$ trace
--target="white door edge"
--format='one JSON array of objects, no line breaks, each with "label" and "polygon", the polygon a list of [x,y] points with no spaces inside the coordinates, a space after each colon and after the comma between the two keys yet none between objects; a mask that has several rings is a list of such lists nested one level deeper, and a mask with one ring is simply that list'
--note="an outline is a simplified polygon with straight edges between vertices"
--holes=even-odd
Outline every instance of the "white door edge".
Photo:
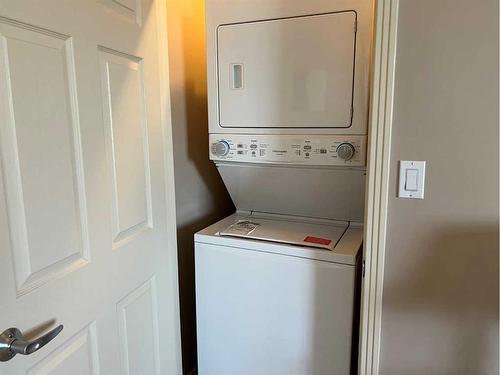
[{"label": "white door edge", "polygon": [[389,189],[390,156],[394,88],[394,79],[396,56],[397,22],[399,0],[376,0],[375,9],[374,41],[373,58],[368,156],[364,247],[365,274],[362,289],[359,368],[358,373],[362,375],[379,375],[383,284],[384,273],[387,208]]},{"label": "white door edge", "polygon": [[171,112],[169,70],[169,63],[167,25],[167,16],[166,1],[156,0],[156,6],[158,38],[160,90],[161,112],[161,121],[163,135],[164,155],[166,194],[166,209],[172,222],[168,223],[167,233],[169,243],[165,245],[165,250],[170,252],[169,257],[168,272],[172,279],[170,284],[172,288],[170,296],[165,296],[165,298],[170,298],[172,311],[169,315],[172,319],[169,323],[169,331],[173,333],[171,342],[169,344],[169,362],[171,365],[168,372],[170,374],[182,374],[180,315],[178,275],[178,268],[176,224],[175,190],[173,187],[174,173],[173,146],[171,120]]}]

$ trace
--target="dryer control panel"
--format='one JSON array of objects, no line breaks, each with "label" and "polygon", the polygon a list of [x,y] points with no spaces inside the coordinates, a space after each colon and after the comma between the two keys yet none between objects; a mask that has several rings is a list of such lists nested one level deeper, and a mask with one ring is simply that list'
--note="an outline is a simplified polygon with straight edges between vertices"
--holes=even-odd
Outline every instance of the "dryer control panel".
[{"label": "dryer control panel", "polygon": [[266,163],[301,164],[335,166],[365,166],[366,156],[366,136],[344,135],[316,135],[312,136],[294,135],[278,135],[210,134],[209,140],[210,144],[210,159],[214,161],[227,161],[257,163]]}]

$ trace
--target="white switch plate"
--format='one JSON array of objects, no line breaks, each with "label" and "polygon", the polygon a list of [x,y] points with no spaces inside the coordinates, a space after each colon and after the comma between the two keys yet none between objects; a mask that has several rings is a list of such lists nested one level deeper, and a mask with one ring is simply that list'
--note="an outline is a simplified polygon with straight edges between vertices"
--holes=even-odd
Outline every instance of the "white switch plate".
[{"label": "white switch plate", "polygon": [[416,199],[424,199],[425,169],[426,161],[399,161],[399,188],[398,197]]}]

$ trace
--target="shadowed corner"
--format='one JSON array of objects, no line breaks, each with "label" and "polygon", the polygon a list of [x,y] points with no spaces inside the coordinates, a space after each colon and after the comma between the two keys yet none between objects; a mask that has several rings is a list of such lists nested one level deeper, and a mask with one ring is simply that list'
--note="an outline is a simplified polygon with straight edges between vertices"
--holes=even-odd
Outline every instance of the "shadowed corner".
[{"label": "shadowed corner", "polygon": [[167,0],[171,94],[172,128],[174,143],[174,157],[177,223],[178,259],[182,346],[183,373],[191,374],[196,365],[196,327],[194,249],[194,233],[235,211],[234,206],[213,163],[208,159],[208,127],[205,52],[205,0],[193,0],[180,2],[173,0]]}]

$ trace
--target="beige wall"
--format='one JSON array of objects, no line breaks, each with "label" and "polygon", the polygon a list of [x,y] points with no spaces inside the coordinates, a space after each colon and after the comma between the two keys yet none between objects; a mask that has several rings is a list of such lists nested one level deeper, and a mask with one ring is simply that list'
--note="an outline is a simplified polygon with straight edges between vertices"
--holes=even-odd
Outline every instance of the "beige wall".
[{"label": "beige wall", "polygon": [[183,359],[184,370],[188,373],[195,365],[195,352],[196,348],[195,333],[194,268],[193,245],[193,237],[194,233],[230,213],[234,208],[214,166],[208,159],[208,136],[206,88],[204,0],[167,0],[169,44],[169,52],[174,152],[179,262]]},{"label": "beige wall", "polygon": [[[403,374],[408,375],[467,375],[498,374],[498,196],[499,192],[498,43],[498,0],[400,0],[394,123],[392,141],[392,161],[383,305],[381,375]],[[396,199],[397,160],[427,160],[425,200]]]}]

